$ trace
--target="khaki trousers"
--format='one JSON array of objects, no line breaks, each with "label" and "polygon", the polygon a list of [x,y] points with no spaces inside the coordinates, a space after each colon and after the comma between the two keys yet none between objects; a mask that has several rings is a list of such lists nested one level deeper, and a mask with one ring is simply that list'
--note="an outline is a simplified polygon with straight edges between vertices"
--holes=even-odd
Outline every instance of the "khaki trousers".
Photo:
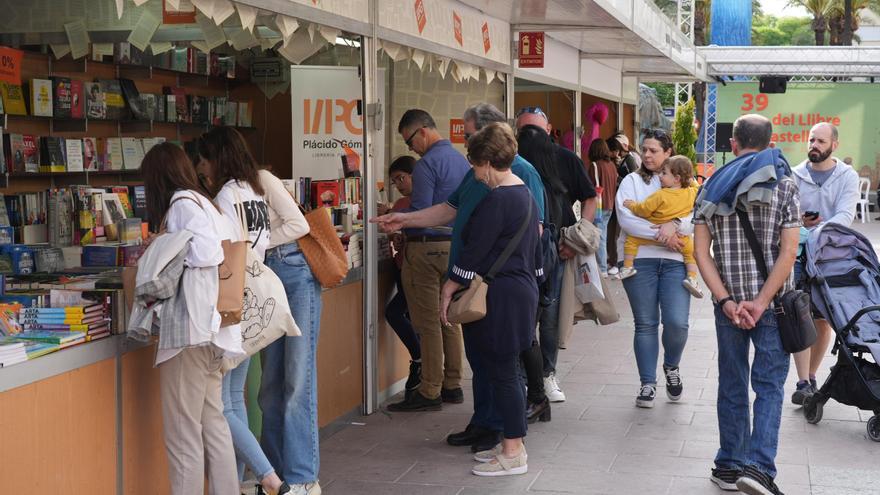
[{"label": "khaki trousers", "polygon": [[461,387],[463,360],[463,344],[461,325],[443,327],[439,318],[440,290],[447,273],[450,242],[443,242],[415,242],[407,243],[402,271],[402,280],[411,320],[414,328],[419,335],[422,360],[420,394],[429,399],[435,399],[440,396],[441,389],[456,389]]},{"label": "khaki trousers", "polygon": [[160,364],[159,369],[165,444],[168,457],[171,491],[173,495],[199,495],[204,494],[205,468],[207,472],[209,495],[240,495],[236,461],[230,431],[225,417],[221,398],[222,374],[220,370],[222,351],[214,345],[186,348],[174,357]]}]

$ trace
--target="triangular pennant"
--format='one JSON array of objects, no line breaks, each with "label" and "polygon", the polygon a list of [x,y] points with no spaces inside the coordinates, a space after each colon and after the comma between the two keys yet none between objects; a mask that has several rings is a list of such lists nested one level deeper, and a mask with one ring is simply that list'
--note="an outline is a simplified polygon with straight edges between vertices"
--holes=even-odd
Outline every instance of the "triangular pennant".
[{"label": "triangular pennant", "polygon": [[422,51],[417,49],[413,49],[412,52],[411,58],[420,71],[423,70],[426,58],[426,54]]},{"label": "triangular pennant", "polygon": [[291,38],[298,28],[300,23],[294,18],[280,14],[275,16],[275,22],[284,41],[284,45],[287,46]]},{"label": "triangular pennant", "polygon": [[239,3],[235,5],[238,11],[241,23],[243,29],[253,32],[254,27],[257,15],[257,9],[249,6]]},{"label": "triangular pennant", "polygon": [[327,42],[331,44],[335,44],[337,38],[340,32],[338,29],[322,26],[318,29],[321,35]]},{"label": "triangular pennant", "polygon": [[213,19],[214,14],[214,10],[215,0],[191,0],[191,2],[195,8],[202,13],[206,18]]},{"label": "triangular pennant", "polygon": [[226,21],[231,16],[235,13],[235,6],[228,0],[215,0],[212,19],[219,25]]}]

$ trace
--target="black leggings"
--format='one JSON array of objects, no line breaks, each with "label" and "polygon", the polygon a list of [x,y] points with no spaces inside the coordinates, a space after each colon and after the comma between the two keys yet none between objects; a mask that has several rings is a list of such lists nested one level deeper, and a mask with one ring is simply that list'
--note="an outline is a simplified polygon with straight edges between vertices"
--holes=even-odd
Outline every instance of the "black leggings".
[{"label": "black leggings", "polygon": [[418,360],[421,358],[420,343],[419,338],[413,327],[409,317],[407,302],[403,290],[400,271],[396,269],[396,284],[397,290],[396,294],[386,306],[385,311],[385,318],[406,348],[410,354],[412,360]]}]

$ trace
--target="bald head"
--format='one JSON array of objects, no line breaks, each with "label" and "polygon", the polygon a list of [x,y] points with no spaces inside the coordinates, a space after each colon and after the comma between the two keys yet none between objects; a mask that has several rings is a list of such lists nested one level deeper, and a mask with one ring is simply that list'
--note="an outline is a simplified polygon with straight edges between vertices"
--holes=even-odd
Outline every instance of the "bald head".
[{"label": "bald head", "polygon": [[545,114],[541,113],[531,113],[525,112],[518,116],[516,122],[516,126],[517,130],[528,125],[533,125],[545,130],[549,134],[552,128]]},{"label": "bald head", "polygon": [[748,151],[761,151],[769,147],[772,134],[772,124],[770,120],[763,116],[756,114],[748,114],[740,117],[734,122],[733,129],[733,144],[737,149],[733,150],[737,154]]},{"label": "bald head", "polygon": [[813,126],[809,133],[808,148],[808,158],[811,163],[821,168],[826,166],[830,166],[834,164],[833,153],[838,147],[838,131],[836,127],[829,123],[820,123]]}]

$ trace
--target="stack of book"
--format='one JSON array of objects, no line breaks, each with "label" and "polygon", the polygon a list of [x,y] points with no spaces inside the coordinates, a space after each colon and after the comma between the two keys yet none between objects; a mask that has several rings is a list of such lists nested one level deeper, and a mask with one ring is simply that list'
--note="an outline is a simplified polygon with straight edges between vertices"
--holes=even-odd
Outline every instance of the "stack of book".
[{"label": "stack of book", "polygon": [[28,339],[28,335],[36,335],[35,341],[51,337],[61,339],[57,343],[62,345],[71,342],[90,341],[99,339],[110,335],[110,321],[107,316],[105,306],[99,303],[86,306],[75,306],[43,308],[34,307],[22,308],[19,319],[24,329],[19,337]]},{"label": "stack of book", "polygon": [[0,342],[0,368],[26,361],[28,359],[24,343],[12,341],[10,342]]}]

